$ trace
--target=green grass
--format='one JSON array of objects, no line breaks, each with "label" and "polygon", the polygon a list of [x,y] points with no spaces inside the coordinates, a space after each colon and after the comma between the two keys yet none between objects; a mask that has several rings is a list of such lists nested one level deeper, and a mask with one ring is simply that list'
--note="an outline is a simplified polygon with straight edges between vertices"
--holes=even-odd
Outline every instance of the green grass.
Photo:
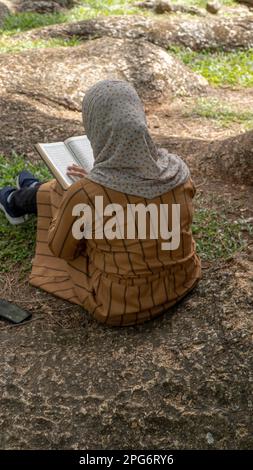
[{"label": "green grass", "polygon": [[217,86],[226,85],[246,87],[253,87],[253,49],[230,51],[216,51],[218,52],[206,51],[196,52],[188,48],[176,47],[172,47],[168,50],[173,53],[188,66],[194,71],[205,77],[212,85]]},{"label": "green grass", "polygon": [[65,39],[53,39],[45,40],[39,39],[33,40],[15,39],[11,38],[14,34],[40,27],[69,22],[77,21],[85,19],[90,19],[100,15],[106,16],[111,15],[131,14],[140,12],[140,10],[130,5],[134,0],[83,0],[80,5],[76,6],[70,10],[66,10],[60,13],[42,14],[29,12],[10,15],[6,18],[0,31],[0,53],[13,53],[34,48],[39,48],[63,46],[76,46],[82,42],[77,38]]},{"label": "green grass", "polygon": [[247,111],[236,111],[234,110],[226,104],[221,102],[220,100],[214,99],[201,98],[197,100],[195,107],[189,112],[185,113],[186,116],[197,117],[203,117],[215,121],[220,127],[227,128],[232,124],[236,123],[241,125],[243,130],[248,130],[253,128],[253,112]]},{"label": "green grass", "polygon": [[62,23],[66,22],[67,20],[65,13],[42,14],[30,12],[21,12],[23,13],[12,14],[6,17],[3,23],[2,27],[0,31],[2,33],[6,33],[13,34],[39,27],[48,26],[53,24]]},{"label": "green grass", "polygon": [[[199,201],[200,206],[195,212],[193,228],[193,232],[196,239],[198,252],[203,259],[208,260],[213,260],[219,258],[227,258],[244,247],[244,239],[241,231],[246,228],[250,233],[250,226],[245,224],[243,220],[235,221],[229,221],[224,214],[211,209],[201,208],[201,201]],[[2,212],[0,212],[0,272],[7,272],[12,270],[15,265],[22,266],[23,273],[31,268],[31,260],[34,254],[35,244],[36,222],[36,218],[32,217],[24,224],[17,226],[11,226],[6,219]],[[17,174],[25,168],[33,172],[36,176],[45,181],[52,178],[46,167],[42,164],[35,165],[26,162],[24,157],[13,155],[12,159],[7,159],[0,155],[0,187],[7,185],[14,185]]]},{"label": "green grass", "polygon": [[242,232],[246,230],[252,235],[252,226],[248,224],[242,219],[235,221],[228,220],[224,212],[218,212],[217,210],[202,208],[198,208],[195,212],[194,217],[193,232],[197,245],[197,249],[198,253],[203,260],[215,260],[219,258],[228,258],[244,248],[246,244],[246,242]]},{"label": "green grass", "polygon": [[4,35],[0,37],[0,53],[15,53],[30,49],[36,49],[41,48],[62,46],[63,47],[73,47],[81,44],[81,40],[77,38],[73,37],[68,39],[56,38],[45,40],[41,39],[29,40],[13,40],[11,36]]},{"label": "green grass", "polygon": [[0,32],[9,34],[13,34],[29,30],[35,28],[56,24],[77,21],[85,19],[90,19],[100,15],[106,16],[111,15],[118,15],[140,13],[140,9],[133,6],[134,0],[79,0],[80,4],[69,10],[65,10],[59,13],[43,14],[27,12],[9,15],[5,20],[3,24],[2,29]]},{"label": "green grass", "polygon": [[[24,272],[31,268],[31,259],[34,254],[35,242],[36,218],[32,217],[24,224],[17,226],[10,225],[1,211],[0,214],[0,272],[6,272],[11,270],[15,264],[21,265]],[[47,169],[44,165],[33,165],[30,163],[25,163],[25,159],[20,156],[13,155],[13,159],[9,160],[0,155],[0,187],[3,187],[7,185],[15,185],[16,175],[25,168],[33,172],[35,175],[43,180],[48,180],[51,176]]]}]

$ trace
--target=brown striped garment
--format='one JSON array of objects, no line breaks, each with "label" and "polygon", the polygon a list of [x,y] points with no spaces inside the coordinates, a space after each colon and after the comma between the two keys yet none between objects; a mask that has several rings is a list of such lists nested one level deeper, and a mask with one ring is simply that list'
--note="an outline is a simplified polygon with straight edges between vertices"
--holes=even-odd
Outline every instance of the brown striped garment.
[{"label": "brown striped garment", "polygon": [[[36,250],[30,280],[31,284],[65,300],[81,306],[100,322],[114,326],[135,325],[156,317],[182,299],[197,283],[201,276],[201,265],[195,250],[195,243],[192,236],[191,228],[193,212],[192,201],[196,190],[190,177],[187,182],[164,194],[153,199],[147,199],[137,196],[129,195],[107,188],[86,178],[82,179],[71,186],[67,191],[63,191],[55,179],[42,185],[37,192],[38,217]],[[72,216],[73,207],[77,204],[88,204],[92,209],[93,218],[92,225],[92,233],[95,233],[95,196],[103,196],[104,205],[118,202],[127,211],[127,204],[156,204],[160,209],[160,204],[180,204],[180,213],[181,231],[179,248],[173,251],[161,249],[161,239],[126,239],[128,238],[110,240],[106,238],[98,239],[76,240],[72,234],[72,227],[76,218]],[[169,227],[171,222],[171,215],[169,215]]]}]

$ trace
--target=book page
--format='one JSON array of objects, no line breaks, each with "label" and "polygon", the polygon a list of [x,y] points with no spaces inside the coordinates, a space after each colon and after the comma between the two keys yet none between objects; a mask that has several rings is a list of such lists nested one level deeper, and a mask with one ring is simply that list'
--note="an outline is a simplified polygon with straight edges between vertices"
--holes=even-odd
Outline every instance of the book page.
[{"label": "book page", "polygon": [[[55,143],[50,143],[40,144],[41,149],[42,149],[48,158],[55,169],[60,175],[67,185],[70,186],[73,182],[77,180],[77,178],[68,176],[66,173],[67,171],[67,167],[77,163],[76,162],[72,154],[68,149],[63,142],[59,142]],[[57,177],[57,173],[55,176]]]},{"label": "book page", "polygon": [[89,140],[85,134],[84,136],[80,136],[74,137],[68,139],[64,142],[65,144],[70,150],[74,155],[77,161],[77,163],[89,173],[93,167],[94,161],[93,151]]}]

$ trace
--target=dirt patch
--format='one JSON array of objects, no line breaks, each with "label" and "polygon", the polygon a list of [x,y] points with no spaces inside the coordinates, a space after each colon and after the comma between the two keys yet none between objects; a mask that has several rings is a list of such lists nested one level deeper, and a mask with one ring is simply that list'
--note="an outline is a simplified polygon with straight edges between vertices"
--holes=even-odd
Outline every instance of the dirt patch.
[{"label": "dirt patch", "polygon": [[231,122],[225,127],[218,123],[217,120],[195,115],[193,111],[203,97],[208,103],[216,102],[224,105],[238,113],[251,113],[253,108],[253,89],[249,88],[231,87],[227,86],[221,87],[213,87],[209,86],[207,92],[201,95],[196,95],[188,97],[182,96],[177,96],[163,102],[158,103],[158,105],[146,106],[146,110],[149,118],[151,128],[153,133],[158,135],[209,140],[225,139],[223,138],[234,136],[244,132],[243,124],[238,122]]},{"label": "dirt patch", "polygon": [[2,118],[0,126],[1,131],[0,144],[0,151],[3,155],[11,157],[13,152],[24,155],[31,159],[39,159],[34,147],[35,144],[42,141],[61,141],[68,137],[75,135],[79,135],[83,133],[83,127],[81,123],[81,117],[79,113],[74,113],[70,111],[63,106],[57,106],[46,99],[37,100],[21,96],[7,95],[1,99],[1,112]]},{"label": "dirt patch", "polygon": [[[28,449],[137,448],[142,449],[181,448],[252,449],[251,397],[252,325],[252,303],[250,278],[252,274],[243,258],[226,264],[215,263],[212,267],[204,271],[204,279],[194,292],[175,309],[157,320],[139,327],[113,330],[98,325],[77,308],[51,298],[25,285],[21,286],[12,279],[10,298],[22,296],[19,304],[28,308],[27,297],[32,301],[33,321],[20,327],[7,327],[2,321],[0,332],[2,350],[5,356],[5,364],[1,371],[1,380],[7,385],[1,399],[2,429],[0,447],[7,449]],[[208,432],[213,436],[213,444],[208,444]],[[5,294],[8,299],[8,288],[5,284]]]}]

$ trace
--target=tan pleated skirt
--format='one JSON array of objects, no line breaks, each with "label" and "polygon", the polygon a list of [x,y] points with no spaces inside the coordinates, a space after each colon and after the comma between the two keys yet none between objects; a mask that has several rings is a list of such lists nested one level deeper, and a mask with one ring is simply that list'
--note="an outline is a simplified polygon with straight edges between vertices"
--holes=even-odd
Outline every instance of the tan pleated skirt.
[{"label": "tan pleated skirt", "polygon": [[[192,201],[195,191],[191,178],[184,184],[161,196],[151,200],[125,194],[104,187],[84,178],[64,192],[55,180],[41,185],[37,194],[38,217],[36,250],[30,277],[30,283],[60,298],[81,306],[100,322],[115,326],[135,325],[151,319],[165,312],[183,298],[196,284],[201,276],[201,264],[196,252],[191,230],[193,212]],[[180,246],[176,251],[162,250],[161,239],[116,239],[110,240],[106,238],[77,241],[73,237],[71,229],[73,222],[72,210],[75,205],[81,203],[88,204],[92,209],[95,223],[95,196],[103,196],[104,204],[118,203],[126,210],[128,204],[156,204],[159,210],[161,204],[180,204],[181,214]],[[91,227],[95,234],[95,226]]]}]

